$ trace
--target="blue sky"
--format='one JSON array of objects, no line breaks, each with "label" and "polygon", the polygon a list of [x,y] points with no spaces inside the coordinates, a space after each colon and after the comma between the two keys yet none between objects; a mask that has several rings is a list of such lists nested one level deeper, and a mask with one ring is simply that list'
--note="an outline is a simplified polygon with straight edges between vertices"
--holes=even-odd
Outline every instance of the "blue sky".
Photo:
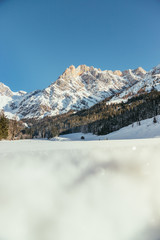
[{"label": "blue sky", "polygon": [[73,64],[77,66],[81,64],[85,64],[89,66],[94,66],[103,70],[107,69],[116,70],[134,69],[141,66],[147,70],[160,63],[160,0],[66,0],[0,0],[0,81],[9,86],[12,90],[16,91],[21,89],[28,91],[45,88],[58,78],[66,68]]}]

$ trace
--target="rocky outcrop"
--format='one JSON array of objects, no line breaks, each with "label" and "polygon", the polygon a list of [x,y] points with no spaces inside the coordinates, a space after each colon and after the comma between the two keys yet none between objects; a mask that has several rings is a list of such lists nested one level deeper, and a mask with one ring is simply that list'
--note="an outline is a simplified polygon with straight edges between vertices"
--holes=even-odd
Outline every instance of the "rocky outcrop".
[{"label": "rocky outcrop", "polygon": [[139,77],[144,77],[146,75],[146,71],[141,67],[138,67],[138,68],[134,70],[135,74],[141,76]]},{"label": "rocky outcrop", "polygon": [[12,97],[13,96],[13,92],[11,91],[9,87],[8,87],[2,83],[0,83],[0,95],[3,96]]},{"label": "rocky outcrop", "polygon": [[123,75],[121,71],[119,70],[117,70],[112,73],[118,76],[122,76]]}]

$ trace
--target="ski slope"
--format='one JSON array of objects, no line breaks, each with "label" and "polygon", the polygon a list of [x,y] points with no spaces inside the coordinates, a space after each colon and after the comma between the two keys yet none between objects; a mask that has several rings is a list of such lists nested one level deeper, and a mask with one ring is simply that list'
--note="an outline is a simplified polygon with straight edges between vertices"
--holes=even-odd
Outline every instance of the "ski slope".
[{"label": "ski slope", "polygon": [[60,142],[56,141],[36,140],[4,141],[0,141],[0,239],[9,240],[101,240],[157,240],[160,235],[160,196],[159,192],[160,178],[160,163],[159,159],[160,153],[160,138],[150,139],[103,141],[66,141]]}]

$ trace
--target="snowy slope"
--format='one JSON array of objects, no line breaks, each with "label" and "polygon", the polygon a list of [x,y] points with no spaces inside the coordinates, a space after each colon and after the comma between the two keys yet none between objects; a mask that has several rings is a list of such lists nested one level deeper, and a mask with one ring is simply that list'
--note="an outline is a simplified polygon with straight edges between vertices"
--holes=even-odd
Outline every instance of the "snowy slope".
[{"label": "snowy slope", "polygon": [[159,159],[160,153],[160,139],[143,140],[117,141],[73,142],[58,142],[29,140],[0,142],[0,239],[9,240],[122,240],[159,240],[160,220],[160,196],[159,192],[160,178],[160,163]]},{"label": "snowy slope", "polygon": [[[52,139],[54,141],[86,141],[101,140],[105,140],[109,139],[109,140],[128,139],[134,139],[151,138],[155,138],[159,137],[160,139],[160,115],[156,117],[157,124],[153,122],[153,118],[147,119],[140,122],[140,126],[137,122],[130,125],[119,130],[106,135],[99,136],[91,134],[92,133],[75,133],[63,135],[61,135]],[[82,135],[83,136],[85,137],[85,140],[81,140]]]},{"label": "snowy slope", "polygon": [[126,127],[122,128],[119,130],[111,133],[105,136],[110,140],[117,139],[134,139],[151,138],[160,138],[160,115],[158,116],[156,116],[157,122],[158,123],[153,123],[153,118],[147,119],[140,122],[140,126],[137,122],[133,124]]},{"label": "snowy slope", "polygon": [[25,94],[27,93],[23,91],[15,92],[11,91],[9,87],[8,87],[2,83],[0,83],[0,111],[3,110],[8,118],[13,118],[17,115],[17,108],[19,105],[19,104],[23,99]]},{"label": "snowy slope", "polygon": [[[142,80],[146,73],[143,69],[139,68],[135,70],[128,70],[123,72],[117,71],[114,72],[110,71],[102,71],[93,67],[88,67],[85,65],[81,65],[78,67],[70,66],[57,80],[44,90],[40,91],[35,91],[31,93],[25,94],[24,93],[22,97],[18,98],[11,91],[11,94],[15,97],[9,96],[11,98],[3,100],[3,105],[1,106],[7,114],[11,113],[16,114],[21,118],[41,118],[48,115],[51,116],[68,112],[70,110],[76,111],[93,106],[93,105],[107,97],[113,96],[119,93],[132,86],[136,83]],[[6,94],[2,94],[0,89],[0,94],[1,98],[5,98]]]},{"label": "snowy slope", "polygon": [[127,101],[129,97],[130,98],[137,94],[146,93],[144,92],[149,92],[154,89],[155,90],[160,91],[160,65],[159,65],[155,67],[150,71],[148,72],[144,75],[143,79],[127,89],[127,90],[122,91],[121,93],[113,97],[108,103],[114,103],[123,101]]},{"label": "snowy slope", "polygon": [[147,119],[140,122],[140,127],[138,123],[134,123],[133,125],[129,125],[128,127],[121,128],[120,130],[113,132],[105,136],[108,137],[109,140],[113,139],[132,139],[149,138],[155,138],[159,137],[160,139],[160,116],[158,116],[156,117],[158,122],[157,123],[153,123],[153,118]]}]

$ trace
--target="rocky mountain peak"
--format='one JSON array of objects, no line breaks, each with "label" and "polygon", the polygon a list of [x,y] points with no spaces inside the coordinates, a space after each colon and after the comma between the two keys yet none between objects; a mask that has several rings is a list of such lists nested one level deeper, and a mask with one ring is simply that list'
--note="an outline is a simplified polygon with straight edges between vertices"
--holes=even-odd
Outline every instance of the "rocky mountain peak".
[{"label": "rocky mountain peak", "polygon": [[69,79],[67,78],[73,77],[75,78],[81,75],[85,72],[89,71],[90,68],[88,66],[84,65],[79,65],[76,69],[74,65],[71,65],[70,67],[66,69],[62,75],[59,77],[63,79]]},{"label": "rocky mountain peak", "polygon": [[6,96],[10,97],[13,96],[13,92],[11,91],[9,87],[8,87],[2,83],[0,81],[0,95],[2,96]]},{"label": "rocky mountain peak", "polygon": [[76,66],[72,65],[70,67],[66,69],[60,77],[60,78],[64,78],[68,76],[69,75],[73,74],[75,71],[75,67]]},{"label": "rocky mountain peak", "polygon": [[113,72],[114,75],[121,76],[123,75],[121,71],[119,70],[117,70]]},{"label": "rocky mountain peak", "polygon": [[79,73],[80,76],[81,74],[90,70],[90,67],[89,67],[85,65],[79,65],[77,68],[77,70]]},{"label": "rocky mountain peak", "polygon": [[125,70],[122,72],[122,76],[129,77],[129,76],[133,76],[133,74],[137,76],[142,78],[146,75],[146,71],[141,67],[136,68],[138,69],[133,70],[129,69],[130,70]]},{"label": "rocky mountain peak", "polygon": [[140,76],[143,77],[145,76],[146,72],[142,67],[138,67],[138,68],[134,70],[135,74]]},{"label": "rocky mountain peak", "polygon": [[160,64],[158,65],[151,70],[152,75],[160,74]]}]

